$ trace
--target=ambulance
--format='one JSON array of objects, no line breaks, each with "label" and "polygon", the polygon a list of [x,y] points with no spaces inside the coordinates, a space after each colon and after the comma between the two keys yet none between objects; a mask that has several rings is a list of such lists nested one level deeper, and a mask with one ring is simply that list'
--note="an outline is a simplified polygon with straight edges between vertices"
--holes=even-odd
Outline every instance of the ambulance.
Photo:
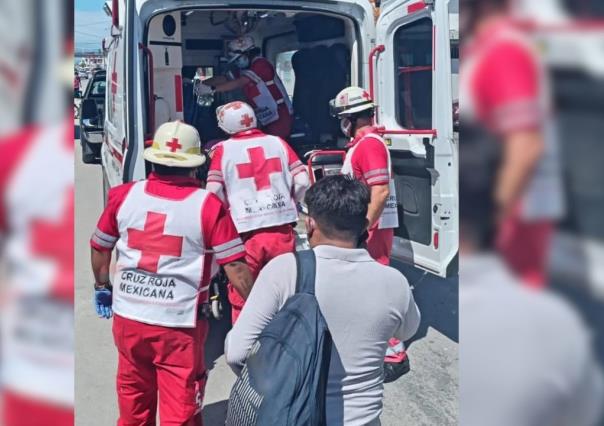
[{"label": "ambulance", "polygon": [[356,85],[368,89],[378,104],[376,122],[390,149],[398,203],[399,227],[395,232],[393,257],[441,277],[457,275],[458,259],[458,149],[453,127],[453,85],[451,50],[453,34],[458,34],[457,24],[458,0],[384,0],[377,5],[365,0],[231,0],[217,2],[206,0],[113,0],[105,5],[113,20],[111,35],[104,43],[107,60],[107,91],[104,124],[104,139],[101,152],[105,190],[122,183],[145,178],[150,169],[143,158],[143,150],[158,126],[167,121],[181,119],[197,127],[205,144],[220,136],[214,113],[217,106],[242,97],[239,93],[220,94],[207,103],[195,97],[193,87],[198,76],[210,77],[228,72],[227,43],[243,33],[252,36],[265,57],[274,65],[292,99],[296,118],[289,143],[300,152],[309,147],[324,153],[347,144],[336,120],[330,116],[328,101],[345,86]]}]

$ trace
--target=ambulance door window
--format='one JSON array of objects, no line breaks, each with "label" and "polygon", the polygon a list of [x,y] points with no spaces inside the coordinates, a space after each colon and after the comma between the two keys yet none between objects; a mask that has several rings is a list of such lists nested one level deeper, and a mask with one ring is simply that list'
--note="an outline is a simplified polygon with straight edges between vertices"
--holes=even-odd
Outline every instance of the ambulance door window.
[{"label": "ambulance door window", "polygon": [[278,75],[282,81],[289,96],[293,98],[295,83],[295,73],[293,69],[292,63],[292,59],[293,55],[298,51],[296,50],[289,51],[283,52],[277,54],[275,62],[276,67],[276,71]]},{"label": "ambulance door window", "polygon": [[433,33],[432,19],[424,18],[398,29],[394,35],[396,86],[396,115],[397,121],[404,129],[432,129],[432,109]]}]

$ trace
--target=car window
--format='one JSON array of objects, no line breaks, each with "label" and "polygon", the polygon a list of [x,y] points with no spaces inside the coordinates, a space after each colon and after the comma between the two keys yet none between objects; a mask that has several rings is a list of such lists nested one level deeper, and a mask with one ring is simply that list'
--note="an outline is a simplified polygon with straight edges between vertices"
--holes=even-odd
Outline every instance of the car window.
[{"label": "car window", "polygon": [[106,81],[104,80],[96,80],[92,83],[93,85],[90,91],[90,96],[97,97],[105,97]]},{"label": "car window", "polygon": [[432,41],[433,33],[433,26],[430,18],[424,18],[399,28],[394,35],[396,84],[397,120],[402,127],[409,129],[432,129],[432,101],[433,45]]}]

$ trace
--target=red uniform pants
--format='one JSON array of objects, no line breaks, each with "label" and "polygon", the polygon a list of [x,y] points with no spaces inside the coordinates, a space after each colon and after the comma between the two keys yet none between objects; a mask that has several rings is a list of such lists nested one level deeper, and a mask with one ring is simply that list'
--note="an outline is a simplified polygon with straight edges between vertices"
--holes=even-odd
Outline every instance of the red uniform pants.
[{"label": "red uniform pants", "polygon": [[51,404],[47,402],[26,397],[19,394],[8,391],[4,391],[2,395],[2,419],[0,424],[4,426],[44,426],[48,425],[59,426],[74,426],[74,412],[73,407],[63,407]]},{"label": "red uniform pants", "polygon": [[195,328],[173,328],[147,324],[131,320],[115,315],[113,325],[114,340],[119,354],[117,380],[117,391],[120,416],[117,426],[154,426],[156,422],[156,414],[159,398],[159,412],[161,425],[182,426],[202,425],[201,408],[207,378],[204,362],[204,346],[208,331],[208,324],[206,320],[199,320]]},{"label": "red uniform pants", "polygon": [[[393,242],[394,229],[378,229],[377,225],[369,230],[369,235],[366,243],[367,245],[367,250],[372,258],[384,265],[389,265]],[[392,337],[389,341],[387,353],[385,358],[385,362],[389,362],[396,363],[401,362],[407,357],[403,343],[399,340]]]},{"label": "red uniform pants", "polygon": [[[246,252],[245,259],[255,280],[263,267],[272,259],[282,254],[295,252],[295,233],[292,225],[281,225],[275,227],[259,229],[242,235]],[[228,292],[229,300],[232,306],[232,323],[235,323],[242,309],[245,302],[234,287],[229,282],[228,287]]]},{"label": "red uniform pants", "polygon": [[290,137],[293,124],[293,116],[289,112],[287,108],[284,104],[280,104],[278,108],[279,118],[274,122],[264,126],[262,130],[267,134],[277,136],[287,141],[288,141]]},{"label": "red uniform pants", "polygon": [[516,215],[512,215],[501,224],[497,236],[497,246],[508,267],[529,287],[537,289],[545,288],[547,280],[547,270],[549,254],[549,250],[554,229],[554,223],[550,220],[543,220],[528,222],[521,219]]}]

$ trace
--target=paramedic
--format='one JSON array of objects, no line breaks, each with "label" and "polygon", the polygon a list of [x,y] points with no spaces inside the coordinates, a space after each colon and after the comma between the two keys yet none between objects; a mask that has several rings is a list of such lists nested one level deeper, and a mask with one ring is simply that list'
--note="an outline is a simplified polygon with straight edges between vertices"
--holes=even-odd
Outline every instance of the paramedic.
[{"label": "paramedic", "polygon": [[[245,102],[235,101],[218,108],[217,119],[219,127],[232,137],[221,143],[214,151],[207,181],[207,189],[215,193],[228,205],[232,219],[245,244],[246,260],[255,279],[263,266],[276,256],[295,251],[295,234],[292,224],[299,220],[296,203],[302,200],[309,185],[309,177],[306,168],[288,144],[278,137],[267,135],[256,128],[257,124],[253,109]],[[232,307],[232,320],[235,324],[245,300],[234,285],[229,284],[229,297]]]},{"label": "paramedic", "polygon": [[235,62],[239,70],[234,73],[234,79],[229,80],[224,76],[219,76],[202,81],[208,88],[213,87],[214,92],[227,92],[239,89],[243,90],[246,100],[254,109],[260,128],[267,134],[273,135],[288,140],[290,135],[293,123],[293,109],[291,101],[280,78],[277,74],[274,67],[267,59],[260,56],[260,49],[255,46],[254,39],[250,36],[243,36],[232,41],[227,45],[231,56],[231,62]]},{"label": "paramedic", "polygon": [[[537,51],[527,35],[507,16],[510,0],[467,0],[469,13],[464,18],[466,32],[460,86],[464,103],[460,111],[465,134],[460,143],[460,157],[476,158],[475,164],[466,170],[484,170],[483,174],[476,179],[496,181],[491,196],[484,200],[495,204],[497,212],[494,222],[496,244],[507,265],[525,284],[535,288],[543,287],[547,279],[546,269],[550,243],[555,222],[564,214],[560,163],[547,92],[546,76]],[[484,158],[480,153],[490,154]]]},{"label": "paramedic", "polygon": [[[316,297],[333,339],[333,347],[327,381],[325,407],[327,425],[379,425],[383,394],[383,357],[391,335],[403,340],[409,340],[416,332],[420,323],[420,313],[406,279],[398,270],[376,262],[364,248],[358,248],[358,241],[367,224],[367,212],[370,193],[367,186],[347,176],[336,175],[323,178],[309,189],[305,200],[310,212],[306,222],[310,244],[316,256]],[[273,259],[261,272],[238,321],[227,336],[225,343],[226,360],[236,373],[240,372],[251,348],[264,328],[295,292],[297,272],[294,254],[286,254]]]},{"label": "paramedic", "polygon": [[[367,91],[358,87],[350,87],[343,90],[330,103],[332,114],[340,119],[342,132],[351,139],[342,172],[359,180],[370,188],[371,196],[367,215],[368,223],[368,237],[366,243],[369,254],[377,261],[385,265],[389,265],[394,235],[394,229],[398,227],[397,200],[391,173],[391,164],[389,151],[382,137],[377,134],[377,130],[373,125],[375,105]],[[409,361],[401,341],[392,338],[387,352],[385,369],[386,379],[388,383],[409,371]]]},{"label": "paramedic", "polygon": [[[144,158],[153,164],[154,171],[147,180],[124,184],[110,190],[107,205],[91,238],[96,310],[99,316],[109,319],[115,311],[113,326],[114,339],[119,355],[117,381],[118,401],[120,413],[119,425],[155,424],[159,391],[159,410],[162,424],[192,425],[201,422],[201,406],[207,375],[204,364],[204,345],[208,331],[208,323],[201,313],[201,304],[207,303],[213,260],[223,267],[231,282],[246,297],[253,280],[244,261],[245,250],[233,224],[221,201],[214,195],[203,189],[194,177],[195,169],[204,163],[197,131],[189,125],[177,121],[164,124],[157,129],[152,146],[144,150]],[[111,250],[117,247],[117,264],[112,286],[109,279]]]}]

